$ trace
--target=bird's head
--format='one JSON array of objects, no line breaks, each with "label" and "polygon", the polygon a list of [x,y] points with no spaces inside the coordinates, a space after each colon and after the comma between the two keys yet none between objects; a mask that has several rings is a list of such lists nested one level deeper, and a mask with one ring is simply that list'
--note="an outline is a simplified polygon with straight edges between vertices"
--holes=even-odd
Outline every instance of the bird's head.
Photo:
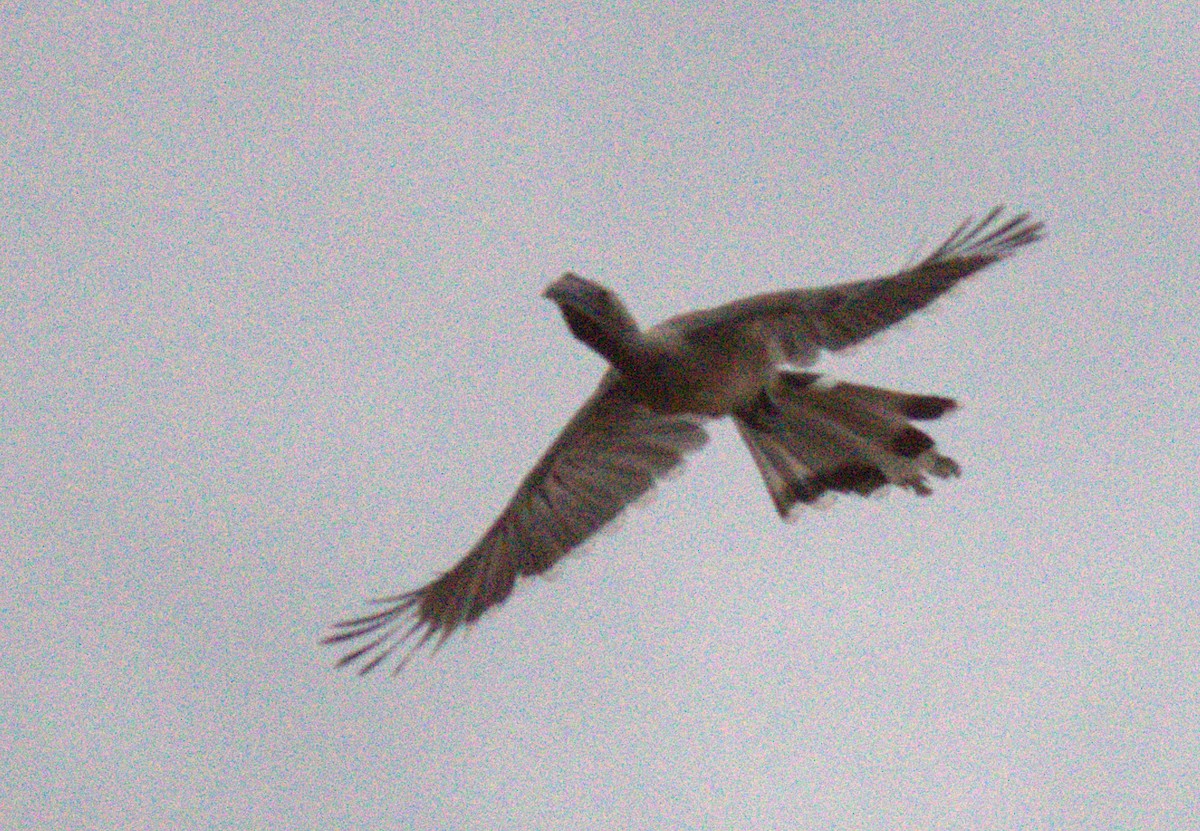
[{"label": "bird's head", "polygon": [[558,306],[571,332],[579,339],[604,356],[612,363],[618,363],[640,335],[636,322],[624,305],[610,289],[568,271],[544,289],[543,295]]}]

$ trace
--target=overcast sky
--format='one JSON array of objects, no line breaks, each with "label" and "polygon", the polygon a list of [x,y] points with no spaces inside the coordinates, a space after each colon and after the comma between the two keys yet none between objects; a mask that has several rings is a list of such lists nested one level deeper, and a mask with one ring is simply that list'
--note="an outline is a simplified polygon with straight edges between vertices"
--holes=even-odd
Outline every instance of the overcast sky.
[{"label": "overcast sky", "polygon": [[[1190,4],[945,5],[821,3],[784,12],[769,3],[612,14],[599,5],[454,4],[106,9],[32,3],[0,11],[0,269],[0,826],[17,829],[1195,828],[1200,810],[1200,372],[1200,16]],[[965,284],[931,310],[821,366],[846,379],[957,398],[962,409],[930,430],[964,471],[925,500],[899,490],[779,521],[748,454],[727,422],[688,467],[546,578],[523,583],[508,603],[397,677],[339,672],[321,633],[374,596],[415,588],[457,562],[599,378],[603,361],[572,338],[540,290],[566,268],[613,286],[643,323],[755,292],[874,276],[911,264],[965,219],[1002,202],[1046,221],[1047,239]]]}]

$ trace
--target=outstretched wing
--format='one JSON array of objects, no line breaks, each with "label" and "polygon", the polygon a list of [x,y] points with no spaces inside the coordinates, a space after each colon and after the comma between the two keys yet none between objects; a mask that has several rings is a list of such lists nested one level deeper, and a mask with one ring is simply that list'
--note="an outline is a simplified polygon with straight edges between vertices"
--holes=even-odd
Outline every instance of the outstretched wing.
[{"label": "outstretched wing", "polygon": [[997,207],[980,221],[965,220],[941,246],[914,267],[889,276],[817,289],[790,290],[750,297],[695,315],[687,324],[692,331],[731,326],[754,326],[781,360],[797,365],[811,365],[821,348],[833,351],[861,342],[924,307],[965,278],[1040,238],[1042,223],[1031,221],[1027,212],[1002,221],[1003,208]]},{"label": "outstretched wing", "polygon": [[638,403],[618,375],[611,371],[524,480],[499,518],[456,566],[428,585],[414,591],[372,601],[386,607],[375,613],[337,623],[324,643],[360,642],[355,649],[340,660],[339,666],[362,660],[361,674],[374,669],[413,635],[418,635],[413,650],[434,638],[439,645],[461,625],[469,624],[508,597],[518,577],[543,573],[652,487],[656,480],[680,463],[684,455],[703,446],[708,438],[697,416],[657,414]]}]

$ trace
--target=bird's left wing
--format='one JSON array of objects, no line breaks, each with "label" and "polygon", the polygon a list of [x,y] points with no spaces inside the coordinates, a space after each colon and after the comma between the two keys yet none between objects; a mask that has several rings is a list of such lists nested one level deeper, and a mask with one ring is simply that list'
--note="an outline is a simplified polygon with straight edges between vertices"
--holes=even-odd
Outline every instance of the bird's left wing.
[{"label": "bird's left wing", "polygon": [[356,648],[340,660],[339,666],[362,660],[361,673],[374,669],[411,636],[417,635],[413,650],[434,638],[439,645],[460,626],[471,622],[509,597],[517,577],[542,573],[621,512],[682,461],[683,455],[701,448],[708,439],[699,416],[658,414],[637,402],[619,375],[611,370],[522,483],[498,519],[460,562],[433,582],[414,591],[372,601],[385,607],[381,611],[332,625],[333,633],[322,642],[331,644],[357,642]]},{"label": "bird's left wing", "polygon": [[861,342],[924,307],[975,272],[1040,239],[1043,226],[1024,213],[1005,219],[1002,208],[994,209],[978,222],[965,221],[931,254],[911,268],[889,276],[815,289],[795,289],[750,297],[679,319],[696,338],[708,330],[716,334],[728,330],[756,330],[758,338],[770,344],[780,360],[797,365],[811,365],[821,349],[835,351]]}]

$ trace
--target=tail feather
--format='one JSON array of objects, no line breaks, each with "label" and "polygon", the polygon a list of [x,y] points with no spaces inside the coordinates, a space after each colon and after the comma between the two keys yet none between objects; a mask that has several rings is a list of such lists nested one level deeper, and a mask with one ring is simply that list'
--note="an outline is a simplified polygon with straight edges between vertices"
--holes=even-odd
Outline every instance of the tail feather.
[{"label": "tail feather", "polygon": [[735,422],[764,479],[778,512],[786,518],[796,502],[813,503],[829,491],[866,495],[889,483],[908,488],[921,495],[932,493],[925,479],[927,474],[943,478],[959,475],[958,464],[937,452],[934,441],[909,421],[936,419],[956,406],[952,399],[939,396],[909,394],[861,385],[826,381],[817,374],[783,372],[772,387],[764,391],[754,405],[735,413]]}]

